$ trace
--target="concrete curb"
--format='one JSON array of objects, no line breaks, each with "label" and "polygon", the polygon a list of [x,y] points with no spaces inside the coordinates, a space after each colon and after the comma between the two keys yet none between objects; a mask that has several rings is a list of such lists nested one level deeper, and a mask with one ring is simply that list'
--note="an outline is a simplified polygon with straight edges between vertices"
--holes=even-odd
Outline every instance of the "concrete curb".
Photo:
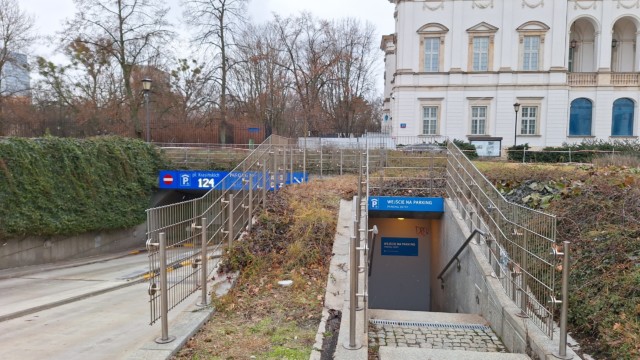
[{"label": "concrete curb", "polygon": [[107,288],[75,296],[50,303],[26,309],[18,311],[13,313],[0,316],[0,322],[2,322],[39,312],[71,303],[113,291],[144,282],[146,279],[140,279],[136,281],[132,281]]},{"label": "concrete curb", "polygon": [[158,344],[154,342],[149,342],[128,357],[129,360],[162,360],[167,359],[175,355],[186,343],[194,335],[210,320],[215,310],[214,308],[209,306],[201,308],[183,311],[171,325],[169,329],[169,335],[177,337],[172,343],[162,344]]},{"label": "concrete curb", "polygon": [[[125,359],[132,360],[163,360],[168,359],[175,355],[186,343],[193,336],[210,320],[216,310],[212,306],[198,307],[192,304],[191,309],[184,311],[178,315],[174,321],[169,324],[169,335],[177,337],[174,341],[164,344],[159,344],[155,342],[150,342],[144,345]],[[240,273],[237,272],[226,275],[232,278],[227,280],[227,277],[219,277],[210,285],[211,293],[215,293],[217,297],[224,295],[234,286]]]}]

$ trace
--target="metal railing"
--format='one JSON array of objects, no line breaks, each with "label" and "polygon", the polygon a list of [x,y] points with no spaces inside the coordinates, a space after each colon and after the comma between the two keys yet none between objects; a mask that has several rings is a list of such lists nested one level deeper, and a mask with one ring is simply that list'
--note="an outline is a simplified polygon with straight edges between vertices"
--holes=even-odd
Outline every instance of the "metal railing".
[{"label": "metal railing", "polygon": [[458,261],[458,270],[460,267],[460,263],[458,258],[462,252],[468,245],[477,233],[482,236],[486,236],[484,232],[478,229],[474,229],[473,231],[463,244],[450,260],[447,264],[442,270],[437,277],[441,281],[444,286],[444,281],[443,276],[454,262],[454,261]]},{"label": "metal railing", "polygon": [[454,144],[450,143],[448,147],[447,186],[447,194],[455,203],[468,223],[469,229],[478,228],[485,232],[485,255],[506,292],[521,309],[522,315],[526,316],[551,338],[553,337],[553,316],[556,296],[555,271],[558,264],[555,248],[556,220],[554,216],[507,201]]},{"label": "metal railing", "polygon": [[286,138],[272,136],[252,152],[226,177],[212,189],[200,198],[147,210],[147,245],[149,252],[149,288],[151,325],[162,318],[163,324],[163,333],[158,342],[170,342],[166,328],[166,313],[200,288],[203,292],[203,301],[206,305],[206,274],[202,271],[209,259],[209,255],[219,250],[226,245],[230,246],[246,227],[250,229],[253,209],[266,200],[266,191],[280,188],[286,183],[287,173],[292,172],[287,155],[291,156],[291,149]]}]

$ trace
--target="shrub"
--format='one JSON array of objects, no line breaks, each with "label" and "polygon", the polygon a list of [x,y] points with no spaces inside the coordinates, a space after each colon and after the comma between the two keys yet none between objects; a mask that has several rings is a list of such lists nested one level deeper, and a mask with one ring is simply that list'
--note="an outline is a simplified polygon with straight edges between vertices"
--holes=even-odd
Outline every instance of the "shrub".
[{"label": "shrub", "polygon": [[100,137],[88,139],[46,137],[37,139],[9,138],[0,141],[0,204],[0,238],[30,235],[40,236],[59,235],[73,235],[91,231],[130,227],[144,222],[146,209],[149,205],[150,195],[157,183],[157,171],[166,164],[154,147],[139,140],[115,137]]}]

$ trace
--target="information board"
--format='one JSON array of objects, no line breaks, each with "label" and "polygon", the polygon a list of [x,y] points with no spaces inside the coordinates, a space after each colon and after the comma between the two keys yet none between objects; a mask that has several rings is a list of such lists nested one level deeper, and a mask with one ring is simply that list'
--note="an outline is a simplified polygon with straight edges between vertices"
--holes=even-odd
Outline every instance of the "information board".
[{"label": "information board", "polygon": [[501,141],[493,141],[475,140],[471,140],[471,144],[475,145],[476,149],[476,153],[481,157],[497,157],[501,156]]},{"label": "information board", "polygon": [[[252,178],[255,189],[263,183],[263,172],[250,172],[204,171],[200,170],[190,171],[160,170],[159,175],[159,189],[166,189],[189,190],[202,190],[207,191],[212,189],[225,190],[240,190],[244,188],[248,188],[248,181]],[[286,172],[285,184],[293,184],[307,182],[308,178],[307,174],[302,172]],[[266,180],[268,189],[272,191],[274,187],[280,187],[280,184],[275,184],[274,173],[266,172],[267,179]],[[243,176],[246,181],[242,181]]]},{"label": "information board", "polygon": [[381,256],[418,256],[418,238],[408,238],[386,237],[381,237]]},{"label": "information board", "polygon": [[404,197],[394,197],[370,196],[368,205],[370,211],[397,211],[420,212],[444,212],[444,202],[443,198]]}]

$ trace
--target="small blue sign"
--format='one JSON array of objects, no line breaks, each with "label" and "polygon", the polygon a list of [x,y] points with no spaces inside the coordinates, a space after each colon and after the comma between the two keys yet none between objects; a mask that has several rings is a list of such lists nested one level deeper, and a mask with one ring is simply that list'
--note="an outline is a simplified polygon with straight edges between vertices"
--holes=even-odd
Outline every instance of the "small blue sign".
[{"label": "small blue sign", "polygon": [[260,128],[250,127],[248,129],[249,134],[250,133],[258,133],[260,132]]},{"label": "small blue sign", "polygon": [[444,212],[444,198],[405,197],[394,197],[372,196],[369,197],[368,208],[371,211],[397,211],[420,212]]},{"label": "small blue sign", "polygon": [[400,126],[400,128],[405,129],[403,128],[407,128],[407,124],[405,123],[401,123]]},{"label": "small blue sign", "polygon": [[385,237],[381,237],[381,256],[418,256],[418,238],[407,238]]},{"label": "small blue sign", "polygon": [[[184,171],[162,170],[159,173],[159,189],[166,189],[191,190],[209,190],[213,189],[224,190],[237,190],[248,189],[250,178],[253,182],[254,189],[261,187],[264,181],[262,172],[247,172],[209,171]],[[301,172],[287,172],[284,180],[284,184],[296,184],[309,181],[307,173]],[[272,190],[275,188],[280,188],[282,184],[276,184],[276,180],[270,172],[267,172],[266,177],[267,189]]]}]

